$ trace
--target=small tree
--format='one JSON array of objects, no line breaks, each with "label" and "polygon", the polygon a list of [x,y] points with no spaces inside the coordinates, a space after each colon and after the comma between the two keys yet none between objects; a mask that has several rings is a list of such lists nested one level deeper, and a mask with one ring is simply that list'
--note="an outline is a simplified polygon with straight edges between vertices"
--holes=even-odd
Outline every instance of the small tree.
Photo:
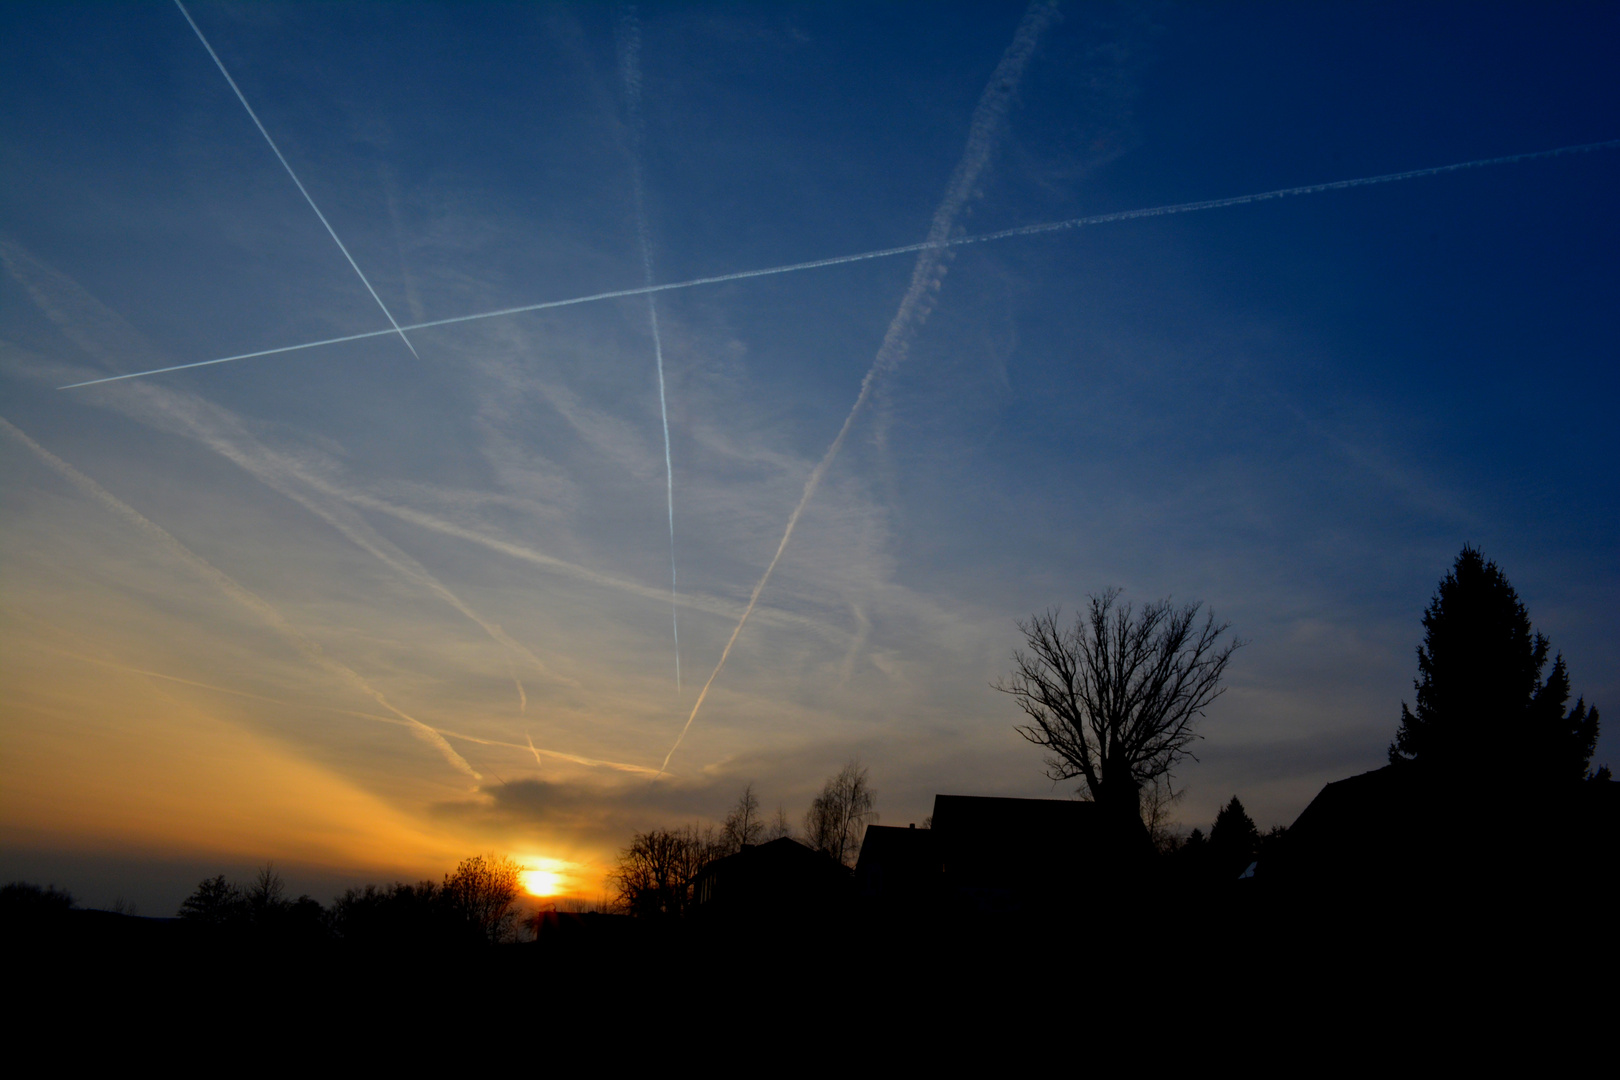
[{"label": "small tree", "polygon": [[177,915],[183,920],[208,927],[217,928],[245,921],[248,914],[247,903],[241,890],[221,875],[201,881],[197,888],[181,905]]},{"label": "small tree", "polygon": [[1234,795],[1228,804],[1219,811],[1209,835],[1209,854],[1219,874],[1224,877],[1236,876],[1255,859],[1261,839],[1255,823],[1246,812],[1238,797]]},{"label": "small tree", "polygon": [[739,796],[735,805],[726,818],[723,827],[725,845],[730,852],[740,851],[743,847],[758,844],[766,829],[759,813],[759,802],[750,782]]},{"label": "small tree", "polygon": [[768,825],[764,828],[762,840],[766,842],[793,836],[793,829],[785,808],[779,804],[778,808]]},{"label": "small tree", "polygon": [[1465,546],[1424,613],[1425,642],[1419,646],[1415,712],[1403,702],[1400,726],[1388,752],[1391,763],[1416,762],[1463,778],[1508,766],[1520,784],[1540,785],[1578,780],[1586,775],[1598,736],[1598,712],[1579,699],[1568,713],[1564,708],[1570,694],[1569,676],[1561,654],[1554,658],[1552,669],[1542,680],[1550,649],[1548,638],[1533,630],[1525,607],[1499,568],[1474,548]]},{"label": "small tree", "polygon": [[866,823],[877,820],[875,809],[875,793],[870,787],[867,770],[852,758],[840,772],[826,782],[822,791],[812,803],[805,820],[805,840],[810,846],[847,866],[852,866],[858,854]]},{"label": "small tree", "polygon": [[1070,629],[1059,628],[1056,610],[1018,623],[1029,651],[1015,650],[1013,673],[994,687],[1014,697],[1031,722],[1016,729],[1025,739],[1046,749],[1047,774],[1053,781],[1083,780],[1082,792],[1114,819],[1142,830],[1142,791],[1154,787],[1161,797],[1172,797],[1173,770],[1196,738],[1195,722],[1222,691],[1220,682],[1230,656],[1243,642],[1220,642],[1229,624],[1217,624],[1210,613],[1198,624],[1199,603],[1175,609],[1167,599],[1147,604],[1139,611],[1118,602],[1119,589],[1090,597],[1089,608]]},{"label": "small tree", "polygon": [[521,867],[508,857],[490,854],[464,859],[453,873],[446,875],[439,895],[441,903],[472,933],[492,944],[504,941],[510,936],[516,916],[515,905],[520,894]]},{"label": "small tree", "polygon": [[284,881],[274,869],[273,863],[267,863],[260,868],[253,882],[242,893],[243,899],[255,922],[274,917],[275,913],[287,906]]}]

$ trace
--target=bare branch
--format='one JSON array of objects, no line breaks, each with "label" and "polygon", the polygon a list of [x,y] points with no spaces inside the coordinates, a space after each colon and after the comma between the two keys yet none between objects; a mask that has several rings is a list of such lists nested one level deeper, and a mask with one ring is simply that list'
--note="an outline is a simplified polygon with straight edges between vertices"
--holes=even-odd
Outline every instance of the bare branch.
[{"label": "bare branch", "polygon": [[1140,810],[1142,789],[1151,789],[1155,803],[1174,797],[1173,770],[1198,738],[1195,723],[1222,692],[1221,680],[1232,653],[1244,643],[1235,639],[1221,640],[1230,627],[1207,613],[1199,624],[1200,603],[1176,609],[1166,598],[1137,608],[1119,601],[1120,590],[1111,589],[1093,597],[1070,629],[1060,628],[1056,609],[1017,623],[1027,648],[1013,651],[1013,671],[993,687],[1012,696],[1030,722],[1015,727],[1022,737],[1046,750],[1047,775],[1055,781],[1084,780],[1082,791],[1094,800]]}]

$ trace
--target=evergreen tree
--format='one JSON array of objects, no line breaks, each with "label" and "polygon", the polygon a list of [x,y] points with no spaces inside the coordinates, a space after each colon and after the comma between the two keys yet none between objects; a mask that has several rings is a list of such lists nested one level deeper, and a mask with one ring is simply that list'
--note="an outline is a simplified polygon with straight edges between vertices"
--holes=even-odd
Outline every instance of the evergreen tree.
[{"label": "evergreen tree", "polygon": [[1211,858],[1217,871],[1223,878],[1235,876],[1246,868],[1254,859],[1261,837],[1254,822],[1246,812],[1238,797],[1234,795],[1228,804],[1220,810],[1211,829],[1208,843]]},{"label": "evergreen tree", "polygon": [[1501,571],[1473,547],[1465,546],[1424,613],[1425,640],[1418,650],[1415,712],[1403,702],[1400,726],[1388,752],[1391,763],[1416,762],[1460,777],[1509,765],[1521,783],[1544,784],[1585,777],[1598,734],[1598,712],[1578,699],[1573,710],[1564,711],[1570,692],[1568,672],[1561,655],[1555,657],[1551,672],[1542,680],[1550,649],[1549,640],[1532,629],[1526,609]]}]

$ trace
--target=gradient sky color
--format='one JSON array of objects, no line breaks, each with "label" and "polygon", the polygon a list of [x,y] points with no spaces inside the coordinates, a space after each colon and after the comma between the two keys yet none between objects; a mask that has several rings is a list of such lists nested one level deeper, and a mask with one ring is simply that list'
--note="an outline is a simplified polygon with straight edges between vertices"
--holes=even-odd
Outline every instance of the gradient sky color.
[{"label": "gradient sky color", "polygon": [[[163,915],[204,875],[276,860],[297,890],[441,873],[464,855],[494,849],[554,870],[586,896],[632,829],[719,816],[746,782],[797,820],[822,780],[852,755],[869,765],[884,823],[922,821],[936,792],[1060,798],[991,682],[1007,668],[1019,618],[1118,585],[1129,599],[1204,600],[1243,639],[1175,813],[1190,828],[1237,792],[1262,826],[1290,821],[1323,783],[1380,765],[1415,675],[1422,609],[1465,541],[1500,563],[1590,703],[1620,709],[1616,396],[1620,150],[1594,152],[953,249],[704,286],[658,296],[670,466],[647,300],[634,296],[409,332],[315,349],[66,391],[63,384],[644,284],[643,226],[656,281],[678,281],[1088,215],[1224,197],[1620,138],[1620,11],[1600,5],[1060,5],[1013,79],[996,74],[1029,11],[1022,5],[643,5],[215,4],[188,9],[286,162],[284,167],[174,3],[10,4],[0,9],[0,515],[0,874],[66,884],[92,905],[126,896]],[[666,774],[657,775],[888,336],[896,341]],[[669,494],[673,493],[682,686],[677,690],[671,620]],[[627,52],[639,57],[639,133],[626,92]],[[1612,720],[1597,759],[1620,763]]]}]

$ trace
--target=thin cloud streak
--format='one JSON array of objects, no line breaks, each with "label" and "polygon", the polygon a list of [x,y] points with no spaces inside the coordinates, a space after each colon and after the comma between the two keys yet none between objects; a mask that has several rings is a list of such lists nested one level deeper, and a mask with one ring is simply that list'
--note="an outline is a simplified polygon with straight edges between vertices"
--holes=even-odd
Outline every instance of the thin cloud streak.
[{"label": "thin cloud streak", "polygon": [[[470,542],[516,559],[538,565],[583,583],[661,602],[668,595],[660,589],[547,554],[534,548],[485,533],[412,507],[405,506],[358,491],[350,491],[310,478],[311,483],[355,505],[389,515],[397,519],[441,534]],[[737,606],[719,599],[688,594],[681,600],[685,607],[728,618],[736,617]],[[820,633],[844,636],[844,632],[815,619],[785,611],[774,611],[771,615],[786,622],[811,628]]]},{"label": "thin cloud streak", "polygon": [[[378,533],[354,508],[324,504],[305,489],[311,488],[330,500],[342,501],[287,455],[267,449],[245,430],[238,418],[222,408],[185,393],[144,385],[138,394],[120,400],[119,409],[148,423],[155,412],[161,425],[191,437],[336,529],[340,534],[415,585],[434,594],[479,627],[504,650],[503,658],[517,693],[520,715],[526,714],[527,693],[511,657],[516,654],[549,680],[577,686],[574,681],[557,675],[528,648],[508,635],[502,628],[481,616],[415,559]],[[83,322],[50,295],[41,279],[47,276],[32,258],[12,244],[3,253],[11,270],[46,315],[66,330]],[[87,304],[103,319],[112,318],[123,339],[120,345],[128,351],[150,352],[144,340],[73,281],[57,279],[57,291],[70,290],[81,314]],[[109,348],[81,333],[75,335],[83,347],[99,355],[107,355]]]},{"label": "thin cloud streak", "polygon": [[[616,290],[411,324],[400,329],[411,331],[627,297],[645,295],[836,266],[908,254],[1064,231],[1090,226],[1212,209],[1233,207],[1290,197],[1383,184],[1468,170],[1620,148],[1620,139],[1616,139],[1360,178],[1308,185],[1237,196],[1102,214],[1012,228],[989,233],[935,240],[772,267]],[[377,330],[84,381],[57,387],[64,390],[299,351],[385,336],[394,331]]]},{"label": "thin cloud streak", "polygon": [[[177,416],[178,410],[170,407],[167,411],[187,427],[196,438],[279,493],[292,500],[338,531],[341,535],[403,577],[436,596],[479,627],[508,653],[520,656],[546,677],[562,682],[570,682],[557,676],[526,646],[512,638],[499,626],[484,618],[415,559],[376,532],[351,510],[324,506],[284,478],[289,475],[312,487],[317,487],[312,478],[277,455],[260,450],[255,454],[211,430],[191,415]],[[519,699],[520,714],[526,713],[527,692],[508,655],[505,659]]]},{"label": "thin cloud streak", "polygon": [[403,721],[412,733],[438,751],[450,765],[477,782],[483,777],[449,745],[437,730],[394,706],[359,673],[325,655],[318,645],[296,630],[273,606],[179,542],[174,536],[116,497],[92,479],[49,451],[4,418],[0,418],[0,429],[26,447],[44,463],[85,494],[157,542],[164,549],[189,566],[233,600],[253,612],[284,637],[310,662],[351,684]]},{"label": "thin cloud streak", "polygon": [[[643,162],[644,120],[641,107],[640,26],[634,5],[627,5],[623,19],[621,66],[631,138],[631,168],[637,230],[644,271],[644,285],[654,285],[651,243],[646,210]],[[679,607],[674,512],[672,461],[662,343],[655,296],[648,293],[647,302],[650,327],[654,345],[665,460],[671,575],[671,610],[677,694],[682,686],[678,624]]]},{"label": "thin cloud streak", "polygon": [[279,149],[223,63],[191,16],[181,0],[175,0],[175,4],[215,63],[259,131],[296,186],[386,317],[394,330],[416,358],[420,359],[413,345],[353,258]]},{"label": "thin cloud streak", "polygon": [[948,239],[956,218],[971,195],[993,151],[1013,95],[1042,32],[1056,15],[1055,5],[1039,0],[1030,6],[983,93],[973,115],[966,147],[931,222],[928,242],[922,247],[907,291],[839,432],[805,483],[801,499],[792,512],[778,546],[680,732],[660,766],[661,776],[686,736],[791,539],[799,519],[838,454],[879,377],[893,370],[905,359],[912,337],[933,309],[928,297],[939,288],[945,269],[943,262]]},{"label": "thin cloud streak", "polygon": [[[130,674],[191,687],[225,695],[295,709],[309,709],[399,726],[410,727],[407,722],[396,717],[331,706],[291,701],[124,664],[58,646],[45,646],[53,652],[83,662]],[[542,755],[576,764],[652,776],[656,770],[646,766],[595,758],[562,751],[536,747],[526,732],[526,745],[538,764],[543,764]],[[448,739],[455,739],[480,745],[521,750],[523,745],[469,735],[446,728],[436,728],[438,733]],[[48,626],[43,620],[36,620]]]},{"label": "thin cloud streak", "polygon": [[395,717],[330,706],[296,702],[173,675],[120,663],[58,646],[42,646],[50,651],[86,663],[125,673],[210,691],[214,693],[297,709],[310,709],[397,725],[404,723]]}]

